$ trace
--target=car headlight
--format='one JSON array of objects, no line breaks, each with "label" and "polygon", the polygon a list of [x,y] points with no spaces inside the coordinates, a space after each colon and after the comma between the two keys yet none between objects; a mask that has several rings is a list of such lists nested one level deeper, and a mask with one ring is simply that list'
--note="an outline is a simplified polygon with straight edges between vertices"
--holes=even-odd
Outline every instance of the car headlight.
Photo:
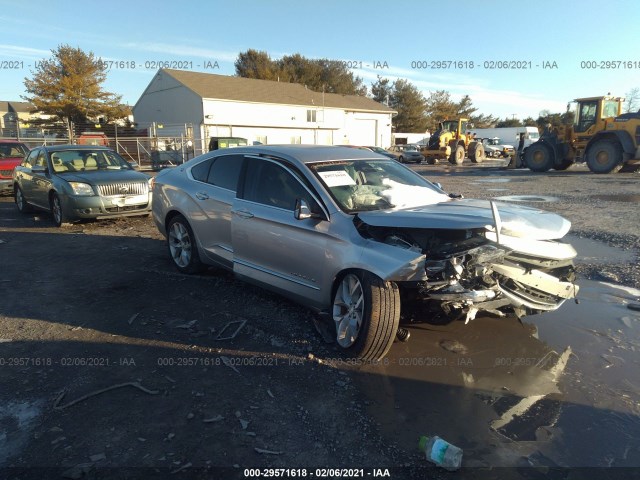
[{"label": "car headlight", "polygon": [[85,183],[77,182],[68,182],[72,190],[74,195],[81,196],[91,196],[95,195],[93,188],[89,184]]}]

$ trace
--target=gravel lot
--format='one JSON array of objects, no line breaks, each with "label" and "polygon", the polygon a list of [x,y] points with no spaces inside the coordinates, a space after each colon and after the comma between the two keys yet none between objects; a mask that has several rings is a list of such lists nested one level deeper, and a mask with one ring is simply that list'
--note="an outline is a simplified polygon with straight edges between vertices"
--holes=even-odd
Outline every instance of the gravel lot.
[{"label": "gravel lot", "polygon": [[[416,447],[417,437],[393,433],[386,419],[443,426],[440,410],[429,406],[430,391],[417,378],[406,384],[406,394],[425,401],[419,412],[406,409],[386,391],[389,375],[378,366],[353,366],[342,361],[336,346],[323,342],[308,311],[279,297],[237,281],[229,273],[213,270],[198,276],[182,276],[170,265],[163,240],[148,217],[82,223],[56,230],[46,212],[20,216],[9,197],[0,197],[0,243],[3,295],[0,320],[0,478],[158,478],[247,478],[246,468],[305,468],[319,476],[315,469],[340,468],[366,469],[363,476],[374,476],[374,468],[389,469],[392,478],[453,478],[449,474],[430,468]],[[526,196],[524,204],[557,212],[572,221],[571,235],[596,241],[627,253],[605,259],[586,257],[577,264],[581,277],[640,289],[640,173],[597,176],[578,165],[565,172],[534,174],[526,170],[505,170],[495,161],[478,166],[421,165],[414,168],[449,191],[478,198]],[[504,470],[492,472],[491,444],[480,445],[453,438],[465,451],[465,478],[530,478],[519,469],[523,456],[512,443],[513,455],[503,461]],[[451,336],[457,331],[474,332],[488,343],[487,328],[497,328],[496,336],[521,328],[515,320],[501,324],[495,319],[477,319],[469,329],[457,324],[449,330],[436,326],[414,331],[411,339],[431,330]],[[459,407],[457,426],[481,430],[472,408]],[[635,445],[624,455],[631,467],[640,466],[640,452]],[[463,386],[449,386],[441,400],[446,405],[448,395],[465,395]],[[229,322],[245,322],[233,339],[219,339],[241,324]],[[446,345],[440,354],[454,355]]]}]

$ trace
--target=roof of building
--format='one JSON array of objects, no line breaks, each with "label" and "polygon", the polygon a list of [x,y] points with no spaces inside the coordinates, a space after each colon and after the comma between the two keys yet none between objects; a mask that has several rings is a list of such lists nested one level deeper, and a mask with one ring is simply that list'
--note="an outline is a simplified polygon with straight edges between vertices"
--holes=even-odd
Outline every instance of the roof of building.
[{"label": "roof of building", "polygon": [[167,69],[160,70],[172,77],[203,98],[209,99],[233,100],[247,102],[298,105],[323,107],[359,111],[370,111],[390,113],[396,111],[365,96],[335,94],[318,92],[311,90],[300,84],[266,80],[262,80],[189,71]]},{"label": "roof of building", "polygon": [[9,101],[9,103],[13,111],[23,113],[29,113],[35,110],[35,106],[32,104],[28,102],[13,101]]},{"label": "roof of building", "polygon": [[14,101],[8,100],[10,101],[0,101],[0,112],[7,112],[28,113],[32,112],[35,108],[32,104],[28,102]]}]

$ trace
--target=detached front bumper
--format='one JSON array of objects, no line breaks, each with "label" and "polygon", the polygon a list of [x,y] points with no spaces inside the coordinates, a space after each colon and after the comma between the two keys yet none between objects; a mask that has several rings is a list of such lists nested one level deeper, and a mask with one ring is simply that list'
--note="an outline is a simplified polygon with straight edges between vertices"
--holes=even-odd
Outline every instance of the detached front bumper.
[{"label": "detached front bumper", "polygon": [[[580,288],[574,283],[573,259],[577,252],[569,245],[551,241],[528,241],[520,251],[493,242],[452,256],[445,260],[427,262],[428,280],[420,289],[421,297],[426,300],[438,301],[445,312],[457,316],[465,316],[467,322],[475,317],[478,312],[483,311],[501,316],[510,311],[520,317],[558,309],[568,299],[575,298]],[[532,255],[532,251],[545,251],[545,254]]]},{"label": "detached front bumper", "polygon": [[95,219],[113,217],[129,216],[145,214],[151,212],[151,208],[152,196],[150,192],[148,194],[138,195],[106,197],[102,196],[73,196],[69,195],[61,198],[63,211],[70,220],[77,219]]}]

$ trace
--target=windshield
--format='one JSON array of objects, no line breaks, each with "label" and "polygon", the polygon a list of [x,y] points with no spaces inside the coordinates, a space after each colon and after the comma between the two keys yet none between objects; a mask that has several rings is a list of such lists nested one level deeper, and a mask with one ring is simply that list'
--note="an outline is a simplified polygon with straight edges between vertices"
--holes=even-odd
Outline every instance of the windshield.
[{"label": "windshield", "polygon": [[58,173],[69,172],[79,172],[111,170],[132,170],[131,166],[115,152],[110,150],[67,150],[50,153],[51,161],[54,172]]},{"label": "windshield", "polygon": [[29,150],[27,149],[25,145],[18,143],[13,144],[0,144],[0,158],[18,157],[22,158],[27,154]]},{"label": "windshield", "polygon": [[316,174],[343,211],[351,213],[370,210],[378,210],[390,208],[405,208],[436,203],[449,200],[449,197],[434,185],[416,173],[392,160],[348,160],[309,165]]}]

